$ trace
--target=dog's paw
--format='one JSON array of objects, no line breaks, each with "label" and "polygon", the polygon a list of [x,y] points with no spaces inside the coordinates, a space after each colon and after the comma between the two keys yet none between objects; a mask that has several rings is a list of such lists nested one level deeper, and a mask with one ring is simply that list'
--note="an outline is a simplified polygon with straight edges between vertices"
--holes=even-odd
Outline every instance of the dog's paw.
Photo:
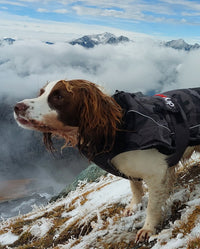
[{"label": "dog's paw", "polygon": [[148,242],[149,239],[152,234],[153,236],[154,231],[145,229],[141,228],[143,229],[141,229],[137,232],[135,242],[137,243],[144,242]]},{"label": "dog's paw", "polygon": [[123,212],[123,216],[126,217],[131,216],[133,213],[133,208],[129,206],[127,206]]},{"label": "dog's paw", "polygon": [[132,206],[127,206],[123,212],[123,216],[127,217],[132,215],[133,214],[137,211],[137,208],[133,208]]},{"label": "dog's paw", "polygon": [[131,204],[127,205],[124,210],[123,212],[123,216],[128,217],[126,216],[130,216],[137,212],[139,210],[141,210],[141,203],[137,204],[132,204],[134,205]]}]

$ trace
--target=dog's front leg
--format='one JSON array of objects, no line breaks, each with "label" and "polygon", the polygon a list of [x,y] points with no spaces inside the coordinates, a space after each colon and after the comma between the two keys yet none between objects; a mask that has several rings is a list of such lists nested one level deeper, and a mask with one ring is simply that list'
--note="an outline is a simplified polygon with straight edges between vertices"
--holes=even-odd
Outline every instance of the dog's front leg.
[{"label": "dog's front leg", "polygon": [[136,238],[136,242],[143,242],[148,240],[151,235],[155,233],[156,229],[156,226],[160,223],[162,215],[162,205],[164,205],[167,197],[168,196],[167,179],[167,173],[164,178],[157,175],[157,176],[148,177],[147,179],[144,179],[148,187],[149,193],[149,199],[147,209],[147,213],[145,223],[143,227],[137,233]]},{"label": "dog's front leg", "polygon": [[137,206],[140,202],[141,204],[143,194],[144,194],[143,192],[142,181],[132,180],[130,180],[130,184],[132,192],[132,199],[130,204],[126,206],[126,207],[123,213],[125,217],[126,216],[130,216],[133,212],[137,211],[138,206]]}]

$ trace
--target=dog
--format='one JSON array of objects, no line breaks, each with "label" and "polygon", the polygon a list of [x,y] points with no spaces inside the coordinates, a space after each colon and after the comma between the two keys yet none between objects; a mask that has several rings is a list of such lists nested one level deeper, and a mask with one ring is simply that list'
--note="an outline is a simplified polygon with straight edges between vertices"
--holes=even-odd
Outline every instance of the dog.
[{"label": "dog", "polygon": [[[155,234],[157,225],[161,222],[162,214],[162,207],[168,197],[173,176],[174,168],[179,161],[190,157],[194,150],[199,151],[200,137],[200,112],[200,108],[197,104],[200,99],[200,89],[178,90],[156,95],[151,97],[142,95],[141,93],[132,94],[123,92],[117,92],[112,96],[107,95],[95,84],[85,80],[76,79],[67,81],[63,80],[51,82],[46,85],[41,89],[38,97],[31,99],[26,99],[17,103],[14,109],[14,116],[17,122],[22,128],[40,131],[44,136],[44,143],[49,150],[53,151],[53,146],[51,136],[58,136],[65,139],[65,146],[73,146],[78,148],[81,153],[101,167],[114,175],[121,176],[129,180],[133,196],[130,204],[125,208],[124,215],[129,215],[135,211],[143,196],[142,180],[144,180],[148,187],[149,195],[146,218],[144,225],[137,233],[136,238],[136,242],[143,242],[148,240],[151,235]],[[196,117],[191,116],[196,112]]]}]

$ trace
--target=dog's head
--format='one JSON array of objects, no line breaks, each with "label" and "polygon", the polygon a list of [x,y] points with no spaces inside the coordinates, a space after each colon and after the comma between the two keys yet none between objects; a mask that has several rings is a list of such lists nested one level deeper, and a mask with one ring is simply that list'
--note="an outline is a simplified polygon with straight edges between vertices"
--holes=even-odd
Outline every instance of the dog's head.
[{"label": "dog's head", "polygon": [[45,137],[46,145],[49,145],[51,134],[57,135],[65,138],[67,143],[71,143],[73,145],[78,144],[80,149],[84,147],[87,147],[95,153],[105,149],[109,145],[113,144],[113,137],[115,134],[117,127],[117,123],[120,122],[122,113],[120,108],[114,100],[114,99],[102,92],[96,84],[83,80],[73,80],[67,81],[62,80],[55,82],[51,82],[41,89],[38,97],[31,99],[26,99],[16,104],[14,111],[14,117],[19,125],[24,128],[37,130],[43,132]]}]

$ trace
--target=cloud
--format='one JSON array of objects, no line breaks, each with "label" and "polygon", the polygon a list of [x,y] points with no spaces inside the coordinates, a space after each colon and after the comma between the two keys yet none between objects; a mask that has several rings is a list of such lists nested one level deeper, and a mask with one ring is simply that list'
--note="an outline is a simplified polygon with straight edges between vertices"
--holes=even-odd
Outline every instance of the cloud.
[{"label": "cloud", "polygon": [[[181,20],[183,16],[182,13],[199,12],[200,8],[200,4],[196,1],[178,0],[179,1],[167,0],[157,0],[153,3],[147,0],[141,1],[133,0],[135,1],[126,0],[122,1],[108,0],[109,1],[104,0],[100,1],[96,0],[83,0],[79,1],[75,0],[59,0],[55,1],[49,0],[15,0],[13,3],[12,1],[0,0],[0,4],[17,5],[23,7],[27,7],[35,12],[35,11],[43,13],[50,13],[65,14],[69,13],[68,19],[71,14],[79,17],[82,16],[86,16],[92,18],[94,21],[102,17],[115,18],[119,20],[124,19],[128,21],[138,21],[154,23],[171,23],[182,24]],[[190,20],[189,15],[183,15],[188,18],[185,23],[195,25],[200,23],[198,15],[194,15],[192,20]]]},{"label": "cloud", "polygon": [[174,1],[172,0],[171,0],[161,0],[159,1],[164,2],[172,6],[174,5],[182,7],[193,10],[198,11],[196,10],[200,10],[200,3],[196,1],[179,0]]},{"label": "cloud", "polygon": [[1,56],[0,63],[1,93],[17,96],[28,96],[35,94],[41,86],[42,86],[48,81],[63,79],[83,78],[101,85],[111,94],[117,89],[133,92],[138,91],[148,92],[153,90],[160,92],[167,89],[198,86],[200,76],[200,72],[197,67],[200,63],[200,51],[191,52],[179,51],[161,46],[157,43],[147,40],[143,42],[136,42],[114,46],[109,45],[99,46],[89,50],[79,46],[72,46],[67,43],[56,43],[53,45],[48,45],[39,41],[29,40],[27,41],[16,41],[13,45],[0,47],[0,52]]},{"label": "cloud", "polygon": [[65,14],[69,12],[68,10],[64,9],[57,9],[53,11],[53,12],[61,14]]},{"label": "cloud", "polygon": [[[75,4],[72,8],[76,13],[77,15],[81,15],[101,17],[104,16],[125,19],[130,20],[154,22],[162,22],[167,21],[167,19],[165,15],[170,15],[174,14],[174,11],[168,6],[159,4],[155,5],[150,4],[147,2],[139,3],[136,1],[132,4],[128,1],[123,2],[123,3],[111,1],[106,2],[88,1],[83,1],[84,4],[80,5],[81,4]],[[161,16],[156,16],[159,15]]]},{"label": "cloud", "polygon": [[39,9],[38,7],[37,12],[44,13],[48,13],[50,11],[48,9],[40,8]]},{"label": "cloud", "polygon": [[172,87],[178,86],[176,87],[181,88],[186,88],[191,86],[200,87],[200,73],[199,69],[200,61],[200,49],[196,51],[193,51],[188,54],[187,55],[182,64],[181,63],[178,69],[178,74],[177,78],[176,85]]},{"label": "cloud", "polygon": [[0,4],[5,4],[17,6],[25,7],[26,5],[21,3],[17,1],[12,1],[0,0]]},{"label": "cloud", "polygon": [[43,8],[39,8],[38,7],[37,12],[44,13],[53,13],[64,14],[68,13],[68,10],[64,9],[57,9],[51,10]]},{"label": "cloud", "polygon": [[[132,42],[115,46],[109,45],[102,45],[89,50],[79,46],[72,46],[65,42],[57,42],[53,45],[48,45],[41,41],[28,39],[26,40],[18,40],[12,45],[0,46],[0,72],[1,86],[0,84],[1,115],[5,113],[2,106],[6,104],[5,99],[14,106],[16,100],[19,101],[25,98],[33,97],[37,95],[39,89],[49,81],[55,80],[80,78],[89,80],[103,86],[107,93],[113,94],[116,89],[131,92],[141,91],[145,93],[155,91],[158,93],[166,90],[178,88],[193,87],[199,86],[200,72],[199,68],[200,62],[200,50],[188,53],[184,51],[180,51],[164,47],[157,43],[149,39]],[[77,172],[84,168],[87,162],[82,162],[80,158],[74,160],[79,156],[66,151],[65,161],[53,161],[45,151],[41,141],[41,134],[35,133],[38,137],[33,141],[33,133],[19,128],[14,121],[11,124],[2,117],[0,128],[3,143],[0,147],[0,152],[1,156],[0,161],[2,166],[0,179],[9,179],[9,177],[39,177],[47,179],[47,187],[50,184],[54,186],[55,179],[62,183],[69,182]],[[12,108],[10,106],[8,119],[12,116]]]},{"label": "cloud", "polygon": [[106,31],[118,35],[126,35],[132,38],[150,37],[150,36],[142,33],[125,31],[120,29],[109,27],[92,24],[76,23],[67,23],[51,21],[42,21],[27,17],[22,17],[15,15],[9,15],[7,12],[6,14],[2,11],[0,11],[0,24],[1,36],[0,38],[5,37],[11,37],[21,39],[28,39],[60,41],[64,41],[79,37],[83,35],[88,34],[102,33]]},{"label": "cloud", "polygon": [[200,16],[200,11],[198,12],[182,12],[182,16]]},{"label": "cloud", "polygon": [[73,6],[72,9],[75,10],[78,15],[82,15],[99,16],[112,16],[121,18],[125,18],[127,17],[124,12],[125,11],[120,10],[108,9],[103,9],[91,7],[86,7],[75,5],[77,6]]}]

